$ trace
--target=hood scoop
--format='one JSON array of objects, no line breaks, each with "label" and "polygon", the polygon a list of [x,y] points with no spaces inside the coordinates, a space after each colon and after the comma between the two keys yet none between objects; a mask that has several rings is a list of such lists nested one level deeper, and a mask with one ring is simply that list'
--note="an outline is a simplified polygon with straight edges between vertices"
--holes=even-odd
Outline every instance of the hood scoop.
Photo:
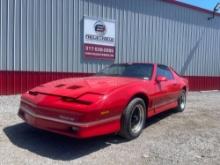
[{"label": "hood scoop", "polygon": [[72,89],[73,90],[81,88],[82,86],[77,85],[74,85],[70,86],[66,89]]},{"label": "hood scoop", "polygon": [[65,84],[60,84],[58,85],[54,86],[57,88],[59,88],[65,86]]}]

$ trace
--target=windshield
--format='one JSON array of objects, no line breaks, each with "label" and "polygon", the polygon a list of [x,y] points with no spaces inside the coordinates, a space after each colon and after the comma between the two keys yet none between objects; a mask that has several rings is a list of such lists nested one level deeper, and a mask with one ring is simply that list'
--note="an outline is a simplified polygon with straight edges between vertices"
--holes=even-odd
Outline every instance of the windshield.
[{"label": "windshield", "polygon": [[140,78],[151,79],[153,68],[153,64],[114,64],[104,69],[97,73],[97,75],[112,76],[132,77]]}]

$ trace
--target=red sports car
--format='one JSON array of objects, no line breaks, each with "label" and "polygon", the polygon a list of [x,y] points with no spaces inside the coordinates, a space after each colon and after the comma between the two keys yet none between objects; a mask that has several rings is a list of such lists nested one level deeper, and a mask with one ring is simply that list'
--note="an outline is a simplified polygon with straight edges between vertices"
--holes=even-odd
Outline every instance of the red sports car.
[{"label": "red sports car", "polygon": [[21,101],[18,115],[29,124],[35,127],[46,130],[65,135],[78,138],[85,138],[112,133],[116,133],[128,139],[132,139],[138,137],[141,133],[144,127],[146,118],[149,118],[161,112],[174,108],[180,112],[184,111],[186,103],[186,94],[188,90],[188,81],[184,78],[180,77],[172,68],[159,64],[150,64],[135,63],[131,64],[114,64],[97,73],[96,75],[82,78],[69,78],[50,82],[35,88],[25,93],[21,97]]}]

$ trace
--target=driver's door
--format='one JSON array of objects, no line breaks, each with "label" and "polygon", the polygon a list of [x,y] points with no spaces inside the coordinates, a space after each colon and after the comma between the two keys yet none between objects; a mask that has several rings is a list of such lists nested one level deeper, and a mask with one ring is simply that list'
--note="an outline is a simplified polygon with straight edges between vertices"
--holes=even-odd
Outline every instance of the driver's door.
[{"label": "driver's door", "polygon": [[[157,68],[155,84],[155,91],[154,104],[155,112],[158,113],[159,113],[169,108],[170,104],[172,104],[173,100],[173,94],[175,91],[174,86],[174,80],[175,82],[173,75],[170,71],[168,67],[164,65],[158,65]],[[162,80],[163,81],[156,79],[159,77],[163,77],[166,79]]]}]

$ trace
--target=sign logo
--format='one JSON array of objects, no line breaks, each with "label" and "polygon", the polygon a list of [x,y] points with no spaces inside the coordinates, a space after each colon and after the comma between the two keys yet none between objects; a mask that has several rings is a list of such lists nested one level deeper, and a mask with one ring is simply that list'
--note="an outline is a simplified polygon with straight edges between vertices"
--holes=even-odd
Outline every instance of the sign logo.
[{"label": "sign logo", "polygon": [[99,20],[96,22],[95,21],[94,28],[94,29],[97,34],[97,35],[102,36],[104,36],[106,32],[106,30],[107,30],[105,25],[103,21]]}]

